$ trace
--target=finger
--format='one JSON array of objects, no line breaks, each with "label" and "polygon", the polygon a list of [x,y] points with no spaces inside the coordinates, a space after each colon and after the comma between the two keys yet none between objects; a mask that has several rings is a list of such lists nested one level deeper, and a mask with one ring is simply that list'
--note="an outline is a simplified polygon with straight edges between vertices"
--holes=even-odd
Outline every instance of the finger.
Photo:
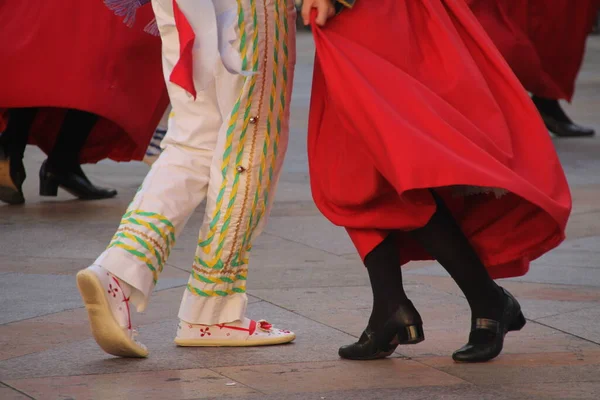
[{"label": "finger", "polygon": [[329,4],[326,2],[321,2],[318,6],[318,14],[316,20],[317,25],[322,26],[324,26],[329,16]]},{"label": "finger", "polygon": [[330,18],[334,16],[335,16],[336,11],[334,6],[330,5],[329,8],[329,13],[328,17]]},{"label": "finger", "polygon": [[303,3],[301,13],[304,25],[309,25],[310,23],[310,16],[313,6],[313,1],[311,0],[304,0]]}]

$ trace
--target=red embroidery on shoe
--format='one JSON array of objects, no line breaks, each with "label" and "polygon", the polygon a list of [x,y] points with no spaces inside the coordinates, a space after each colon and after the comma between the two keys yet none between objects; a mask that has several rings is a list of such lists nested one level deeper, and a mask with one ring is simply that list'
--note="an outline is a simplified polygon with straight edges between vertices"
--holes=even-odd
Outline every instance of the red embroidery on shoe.
[{"label": "red embroidery on shoe", "polygon": [[[122,301],[126,304],[127,310],[128,326],[128,330],[131,330],[132,328],[129,303],[130,299],[130,298],[125,297],[124,293],[117,278],[113,276],[112,277],[112,278],[118,287],[121,288],[121,292],[123,295],[123,299]],[[109,286],[112,290],[112,286],[110,283]],[[113,290],[118,291],[116,288]],[[114,298],[117,295],[113,295]]]},{"label": "red embroidery on shoe", "polygon": [[256,322],[252,319],[248,328],[238,327],[234,326],[230,326],[223,324],[218,324],[214,325],[216,326],[220,329],[226,328],[228,329],[248,332],[250,336],[251,335],[253,334],[256,328]]},{"label": "red embroidery on shoe", "polygon": [[109,288],[108,293],[112,295],[113,297],[117,297],[116,296],[119,291],[118,288],[112,286],[112,284],[109,284]]},{"label": "red embroidery on shoe", "polygon": [[209,331],[210,327],[206,327],[205,329],[200,328],[201,336],[202,337],[207,336],[211,336],[211,333]]}]

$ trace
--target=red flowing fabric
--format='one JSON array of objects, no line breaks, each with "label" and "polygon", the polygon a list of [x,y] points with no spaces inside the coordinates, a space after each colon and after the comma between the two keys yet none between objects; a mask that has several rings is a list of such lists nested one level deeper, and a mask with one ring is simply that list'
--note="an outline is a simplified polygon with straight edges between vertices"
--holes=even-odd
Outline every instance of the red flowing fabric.
[{"label": "red flowing fabric", "polygon": [[173,0],[173,7],[174,17],[178,32],[180,47],[180,56],[178,61],[175,65],[170,76],[170,82],[176,84],[188,92],[195,100],[197,96],[193,78],[193,56],[192,52],[195,41],[195,34],[188,20],[179,7],[176,0]]},{"label": "red flowing fabric", "polygon": [[153,17],[151,7],[147,6],[138,10],[138,23],[132,28],[128,27],[105,6],[102,0],[20,0],[16,1],[0,1],[0,52],[3,60],[0,65],[0,108],[45,107],[39,114],[32,128],[30,142],[48,153],[52,148],[67,107],[95,113],[101,117],[87,141],[80,158],[81,163],[96,162],[107,157],[117,161],[126,161],[142,159],[155,129],[169,102],[162,72],[160,39],[143,32],[145,23]]},{"label": "red flowing fabric", "polygon": [[583,62],[586,40],[592,28],[600,6],[600,0],[466,0],[472,10],[526,89],[539,96],[554,99],[565,99],[570,101],[573,96],[576,78]]},{"label": "red flowing fabric", "polygon": [[[531,261],[558,245],[564,238],[564,231],[571,208],[571,198],[566,179],[550,138],[529,97],[463,0],[379,1],[377,7],[370,7],[369,2],[359,0],[353,9],[342,12],[322,29],[315,27],[316,57],[308,136],[309,166],[314,200],[321,211],[334,224],[345,227],[362,257],[369,253],[391,230],[411,230],[425,225],[435,211],[435,204],[428,188],[437,188],[494,278],[524,275]],[[405,233],[400,240],[402,263],[431,257]],[[498,198],[493,194],[455,195],[457,189],[470,186],[506,189],[509,193]]]}]

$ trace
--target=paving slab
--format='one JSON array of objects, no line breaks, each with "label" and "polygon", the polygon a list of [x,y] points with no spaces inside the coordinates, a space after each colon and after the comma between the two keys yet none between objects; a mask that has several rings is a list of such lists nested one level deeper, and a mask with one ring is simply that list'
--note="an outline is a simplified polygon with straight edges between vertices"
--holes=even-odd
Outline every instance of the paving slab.
[{"label": "paving slab", "polygon": [[69,399],[83,400],[106,399],[118,400],[141,399],[150,400],[181,399],[228,398],[258,393],[256,391],[208,369],[188,369],[186,370],[175,370],[157,371],[142,373],[128,373],[42,378],[11,380],[6,382],[15,388],[21,389],[34,398],[42,400]]},{"label": "paving slab", "polygon": [[219,373],[257,389],[264,393],[278,393],[285,396],[289,393],[322,391],[333,390],[338,388],[351,389],[374,389],[423,386],[448,386],[465,383],[460,379],[412,361],[394,358],[369,362],[368,369],[360,363],[349,361],[317,362],[270,365],[256,365],[244,367],[235,367],[215,368]]},{"label": "paving slab", "polygon": [[[388,400],[421,400],[432,399],[455,400],[542,400],[547,398],[526,393],[515,393],[505,387],[483,387],[466,384],[459,385],[441,386],[404,387],[393,389],[368,389],[325,391],[310,393],[286,393],[285,400],[363,400],[367,399]],[[281,394],[262,394],[260,395],[245,396],[239,399],[250,400],[281,400]],[[586,400],[590,400],[593,398],[581,398]]]},{"label": "paving slab", "polygon": [[516,354],[509,357],[501,357],[491,362],[484,364],[473,364],[455,363],[447,358],[420,358],[416,360],[476,385],[507,385],[518,384],[525,385],[539,383],[598,382],[600,378],[600,352],[592,351],[584,353],[577,354],[571,353],[552,352],[521,354]]}]

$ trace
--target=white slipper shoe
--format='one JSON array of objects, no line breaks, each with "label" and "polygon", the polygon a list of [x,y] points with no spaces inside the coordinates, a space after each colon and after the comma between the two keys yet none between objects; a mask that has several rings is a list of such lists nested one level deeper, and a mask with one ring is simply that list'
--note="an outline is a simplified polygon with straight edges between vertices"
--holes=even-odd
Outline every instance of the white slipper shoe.
[{"label": "white slipper shoe", "polygon": [[188,347],[195,346],[213,346],[234,347],[257,346],[273,345],[289,343],[295,339],[296,335],[292,332],[285,330],[274,328],[271,324],[264,320],[256,321],[246,318],[244,320],[225,324],[207,325],[189,324],[183,321],[179,323],[177,335],[175,342],[178,346]]},{"label": "white slipper shoe", "polygon": [[87,310],[93,335],[99,346],[109,354],[122,357],[147,357],[148,351],[146,347],[134,339],[136,332],[132,329],[129,300],[131,287],[123,283],[100,266],[93,265],[77,273],[77,284]]}]

